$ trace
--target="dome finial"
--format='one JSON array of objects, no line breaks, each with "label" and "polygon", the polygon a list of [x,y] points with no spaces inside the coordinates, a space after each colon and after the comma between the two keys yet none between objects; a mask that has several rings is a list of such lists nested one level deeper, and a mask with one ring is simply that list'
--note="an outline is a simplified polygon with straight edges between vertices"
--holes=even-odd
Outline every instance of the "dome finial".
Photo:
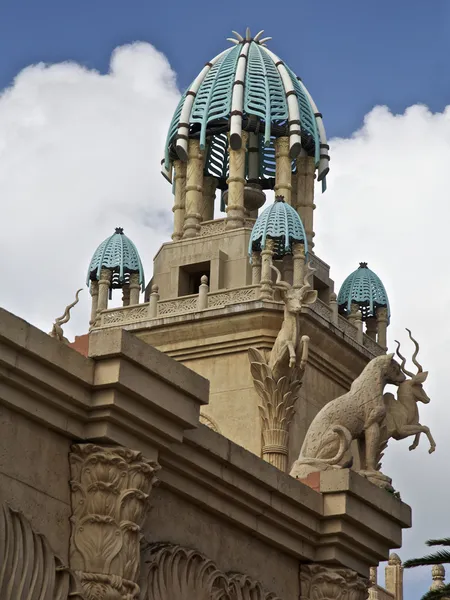
[{"label": "dome finial", "polygon": [[282,195],[277,195],[275,198],[275,202],[285,202],[284,196]]},{"label": "dome finial", "polygon": [[233,38],[227,38],[227,40],[237,45],[246,43],[250,42],[254,42],[260,45],[265,46],[266,42],[272,39],[271,37],[266,37],[261,39],[261,36],[264,32],[264,30],[259,31],[252,39],[251,35],[251,31],[249,27],[246,27],[245,37],[240,34],[236,31],[232,29],[232,33],[237,37]]},{"label": "dome finial", "polygon": [[368,263],[366,262],[360,262],[359,264],[359,268],[368,268]]},{"label": "dome finial", "polygon": [[115,229],[115,233],[118,234],[123,235],[124,230],[123,229],[122,227],[116,227]]}]

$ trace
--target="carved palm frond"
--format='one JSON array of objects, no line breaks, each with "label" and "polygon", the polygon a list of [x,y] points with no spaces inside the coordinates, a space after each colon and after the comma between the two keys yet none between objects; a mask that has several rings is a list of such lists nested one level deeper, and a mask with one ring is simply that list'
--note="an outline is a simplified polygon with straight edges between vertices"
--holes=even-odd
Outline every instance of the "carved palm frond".
[{"label": "carved palm frond", "polygon": [[29,521],[19,512],[12,509],[8,505],[3,505],[0,510],[0,600],[65,600],[69,597],[74,600],[83,600],[83,596],[76,589],[77,583],[73,575],[52,551],[45,537],[33,530]]}]

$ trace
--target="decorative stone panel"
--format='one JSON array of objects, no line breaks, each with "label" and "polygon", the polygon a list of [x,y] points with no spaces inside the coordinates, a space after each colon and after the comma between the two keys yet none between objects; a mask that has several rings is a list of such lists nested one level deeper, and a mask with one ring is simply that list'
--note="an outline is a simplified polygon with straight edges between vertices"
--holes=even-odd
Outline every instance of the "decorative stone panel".
[{"label": "decorative stone panel", "polygon": [[300,577],[301,591],[300,600],[366,600],[368,597],[370,582],[369,580],[361,577],[355,572],[349,569],[333,569],[319,564],[301,565]]}]

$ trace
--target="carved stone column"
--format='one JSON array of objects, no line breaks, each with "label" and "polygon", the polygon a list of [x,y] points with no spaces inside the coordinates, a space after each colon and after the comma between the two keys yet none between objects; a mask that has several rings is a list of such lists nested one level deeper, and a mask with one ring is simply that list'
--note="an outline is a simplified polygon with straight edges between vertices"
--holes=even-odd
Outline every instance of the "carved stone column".
[{"label": "carved stone column", "polygon": [[174,161],[174,170],[175,192],[173,209],[174,217],[174,230],[172,236],[172,241],[177,241],[181,239],[183,235],[183,228],[185,215],[186,195],[186,163],[179,160]]},{"label": "carved stone column", "polygon": [[318,564],[313,564],[309,565],[301,565],[300,578],[301,591],[300,600],[365,600],[368,596],[369,580],[361,577],[355,572],[349,569],[334,569]]},{"label": "carved stone column", "polygon": [[296,209],[303,223],[308,243],[309,250],[312,251],[314,244],[313,212],[315,208],[314,199],[315,162],[314,157],[302,156],[297,159],[297,190]]},{"label": "carved stone column", "polygon": [[213,220],[214,216],[214,203],[217,184],[217,180],[213,177],[209,176],[204,178],[202,204],[200,212],[201,216],[201,222],[206,221]]},{"label": "carved stone column", "polygon": [[305,268],[305,250],[303,244],[293,244],[293,288],[301,288],[304,282]]},{"label": "carved stone column", "polygon": [[130,288],[129,284],[125,284],[122,289],[122,302],[124,307],[130,305]]},{"label": "carved stone column", "polygon": [[133,305],[139,304],[140,287],[139,278],[139,273],[132,273],[130,276],[130,282],[129,286],[130,290],[130,304]]},{"label": "carved stone column", "polygon": [[227,181],[228,185],[227,221],[226,225],[227,229],[231,229],[243,227],[245,218],[244,199],[245,171],[245,162],[248,133],[242,131],[242,147],[238,150],[233,150],[230,146],[229,155],[229,177]]},{"label": "carved stone column", "polygon": [[376,318],[372,317],[369,317],[366,321],[366,333],[369,337],[375,341],[376,341],[377,333],[377,323]]},{"label": "carved stone column", "polygon": [[90,292],[92,299],[91,309],[90,328],[92,328],[96,321],[98,309],[98,302],[99,290],[98,281],[95,280],[90,282]]},{"label": "carved stone column", "polygon": [[189,151],[187,167],[186,186],[186,209],[183,238],[195,237],[198,233],[200,229],[201,216],[200,212],[203,198],[203,154],[200,148],[200,144],[199,140],[191,139],[189,142]]},{"label": "carved stone column", "polygon": [[82,585],[86,600],[137,600],[139,595],[140,533],[149,505],[148,497],[156,480],[154,474],[159,468],[157,464],[144,458],[140,453],[121,447],[102,447],[92,444],[73,445],[70,456],[71,476],[72,532],[70,544],[70,566],[77,574]]},{"label": "carved stone column", "polygon": [[260,253],[256,252],[252,252],[252,284],[255,285],[259,284],[261,280],[261,257]]},{"label": "carved stone column", "polygon": [[271,274],[271,267],[273,251],[274,245],[273,240],[267,238],[265,248],[262,250],[261,255],[262,264],[261,271],[261,280],[260,299],[265,299],[269,300],[273,299],[273,290]]},{"label": "carved stone column", "polygon": [[292,187],[291,182],[292,173],[291,168],[291,159],[289,155],[289,137],[280,137],[275,140],[276,169],[275,184],[274,191],[275,189],[275,196],[283,196],[286,203],[291,205],[291,191]]},{"label": "carved stone column", "polygon": [[102,268],[101,270],[100,277],[98,284],[98,294],[97,315],[103,310],[107,309],[108,303],[109,290],[112,276],[111,270]]},{"label": "carved stone column", "polygon": [[389,558],[388,564],[385,569],[385,586],[388,592],[394,595],[395,600],[403,600],[403,566],[400,557],[396,553],[392,553]]},{"label": "carved stone column", "polygon": [[388,313],[387,308],[378,308],[376,313],[378,333],[377,342],[381,346],[387,351],[387,335]]},{"label": "carved stone column", "polygon": [[155,285],[153,287],[152,285],[151,293],[149,301],[149,314],[150,318],[156,318],[157,314],[157,307],[160,296],[159,293],[159,286]]}]

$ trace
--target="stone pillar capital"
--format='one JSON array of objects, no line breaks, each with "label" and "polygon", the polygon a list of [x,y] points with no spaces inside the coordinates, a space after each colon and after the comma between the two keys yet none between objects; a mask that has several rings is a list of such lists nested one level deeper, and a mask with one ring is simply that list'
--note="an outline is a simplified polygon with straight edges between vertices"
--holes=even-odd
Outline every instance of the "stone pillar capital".
[{"label": "stone pillar capital", "polygon": [[370,583],[368,579],[360,577],[356,572],[349,569],[337,569],[319,564],[312,564],[310,565],[302,565],[301,570],[301,593],[300,600],[365,600],[368,596],[368,591]]},{"label": "stone pillar capital", "polygon": [[70,565],[78,576],[87,600],[102,598],[119,599],[136,597],[139,592],[140,545],[141,529],[148,510],[150,493],[156,481],[155,472],[160,468],[155,462],[147,460],[138,452],[121,447],[104,447],[93,444],[78,444],[73,446],[70,456],[71,477],[72,531],[70,547]]}]

